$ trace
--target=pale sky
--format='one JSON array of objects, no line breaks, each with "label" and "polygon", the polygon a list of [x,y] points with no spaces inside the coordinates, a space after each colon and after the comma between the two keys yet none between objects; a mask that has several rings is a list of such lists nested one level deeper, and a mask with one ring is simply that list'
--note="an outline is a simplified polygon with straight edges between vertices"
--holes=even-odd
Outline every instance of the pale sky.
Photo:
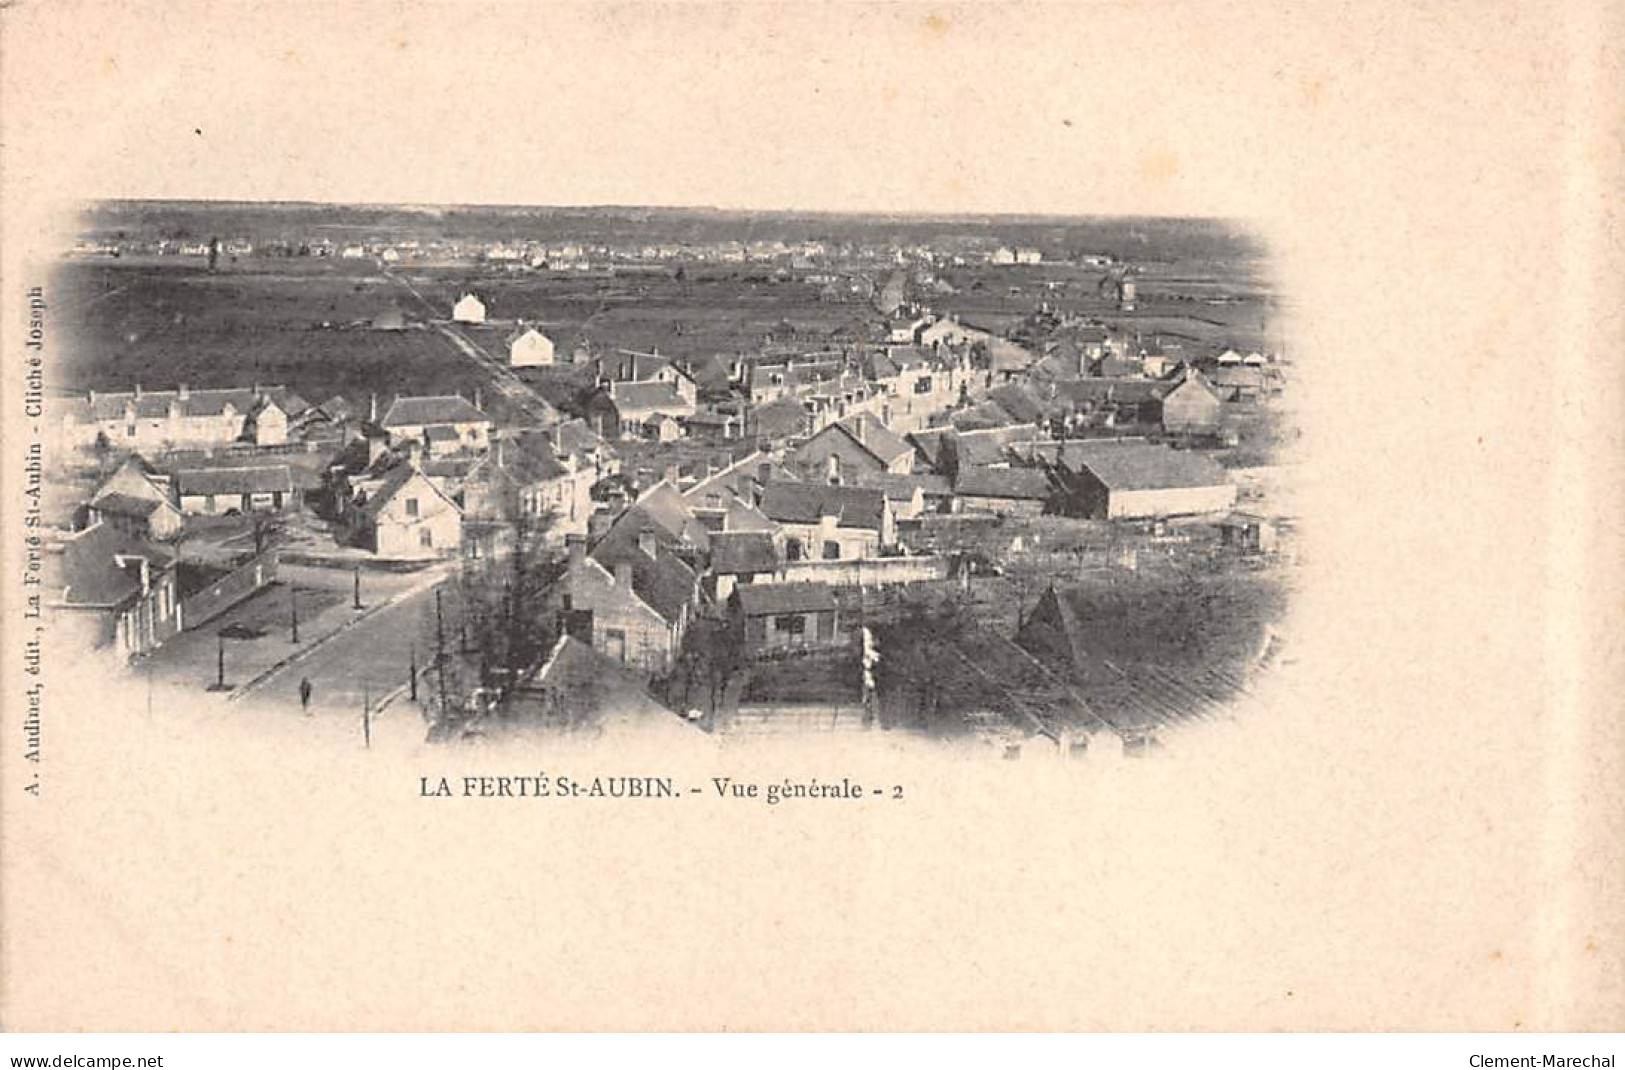
[{"label": "pale sky", "polygon": [[[1321,28],[1356,8],[1277,13],[1275,4],[815,6],[448,4],[30,4],[5,13],[7,97],[34,103],[8,115],[13,166],[51,174],[51,185],[86,195],[432,202],[691,204],[768,208],[1248,215],[1271,209],[1270,187],[1342,112],[1370,115],[1369,93],[1428,48],[1423,14],[1346,49]],[[1457,40],[1471,18],[1432,28]],[[1464,64],[1463,87],[1492,75]]]}]

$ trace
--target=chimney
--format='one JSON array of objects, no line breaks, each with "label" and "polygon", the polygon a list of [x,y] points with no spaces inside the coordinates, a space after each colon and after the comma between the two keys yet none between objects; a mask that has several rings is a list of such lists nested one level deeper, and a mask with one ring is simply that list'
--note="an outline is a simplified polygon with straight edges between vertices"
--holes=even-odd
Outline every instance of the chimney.
[{"label": "chimney", "polygon": [[671,484],[674,488],[678,486],[680,479],[680,466],[677,464],[667,464],[664,470],[664,477],[667,482]]},{"label": "chimney", "polygon": [[657,557],[657,544],[655,534],[652,530],[646,529],[639,532],[638,543],[641,552],[653,559]]},{"label": "chimney", "polygon": [[378,419],[378,400],[376,392],[370,394],[369,422],[376,423]]},{"label": "chimney", "polygon": [[585,560],[586,548],[586,540],[583,535],[571,533],[566,535],[565,539],[569,562],[572,567],[582,564]]},{"label": "chimney", "polygon": [[616,564],[614,572],[616,586],[624,588],[629,591],[633,588],[633,566],[631,561],[621,561]]}]

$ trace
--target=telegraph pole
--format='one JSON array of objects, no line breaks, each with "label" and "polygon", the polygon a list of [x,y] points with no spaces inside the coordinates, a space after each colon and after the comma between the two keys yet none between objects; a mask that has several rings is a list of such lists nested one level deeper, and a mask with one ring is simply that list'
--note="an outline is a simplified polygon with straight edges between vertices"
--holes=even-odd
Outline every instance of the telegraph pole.
[{"label": "telegraph pole", "polygon": [[297,589],[296,584],[290,584],[291,641],[296,644],[299,642],[297,603]]},{"label": "telegraph pole", "polygon": [[436,586],[435,593],[436,627],[436,662],[438,670],[438,677],[441,717],[445,718],[448,714],[445,672],[445,657],[442,600],[442,589]]},{"label": "telegraph pole", "polygon": [[410,699],[415,703],[418,699],[418,674],[414,641],[411,647],[409,667],[409,685]]},{"label": "telegraph pole", "polygon": [[361,587],[360,568],[358,564],[354,570],[353,577],[354,581],[353,588],[353,608],[359,610],[363,608],[361,597]]}]

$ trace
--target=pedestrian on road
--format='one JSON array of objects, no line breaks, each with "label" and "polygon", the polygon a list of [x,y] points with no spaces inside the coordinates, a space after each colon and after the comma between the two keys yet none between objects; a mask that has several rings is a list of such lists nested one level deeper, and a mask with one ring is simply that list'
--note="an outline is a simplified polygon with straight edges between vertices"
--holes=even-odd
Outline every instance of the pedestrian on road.
[{"label": "pedestrian on road", "polygon": [[309,704],[313,689],[313,686],[308,677],[303,677],[299,685],[299,693],[301,705],[303,710],[308,717],[309,714]]}]

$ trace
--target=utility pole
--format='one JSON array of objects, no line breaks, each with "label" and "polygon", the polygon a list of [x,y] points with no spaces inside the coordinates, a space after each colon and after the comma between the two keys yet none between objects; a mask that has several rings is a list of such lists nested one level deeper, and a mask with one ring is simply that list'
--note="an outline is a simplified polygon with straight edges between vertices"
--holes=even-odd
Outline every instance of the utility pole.
[{"label": "utility pole", "polygon": [[353,600],[353,608],[359,610],[363,608],[361,597],[361,587],[360,568],[358,564],[354,569]]},{"label": "utility pole", "polygon": [[442,589],[436,586],[435,593],[436,627],[436,661],[438,672],[439,693],[441,717],[445,718],[448,714],[445,670],[445,657],[442,602]]},{"label": "utility pole", "polygon": [[216,690],[225,690],[224,671],[224,636],[217,633],[217,681],[215,687]]},{"label": "utility pole", "polygon": [[290,584],[291,641],[296,644],[299,642],[297,603],[297,588],[295,584]]},{"label": "utility pole", "polygon": [[414,641],[411,647],[409,669],[409,685],[410,699],[415,703],[418,699],[418,674]]}]

